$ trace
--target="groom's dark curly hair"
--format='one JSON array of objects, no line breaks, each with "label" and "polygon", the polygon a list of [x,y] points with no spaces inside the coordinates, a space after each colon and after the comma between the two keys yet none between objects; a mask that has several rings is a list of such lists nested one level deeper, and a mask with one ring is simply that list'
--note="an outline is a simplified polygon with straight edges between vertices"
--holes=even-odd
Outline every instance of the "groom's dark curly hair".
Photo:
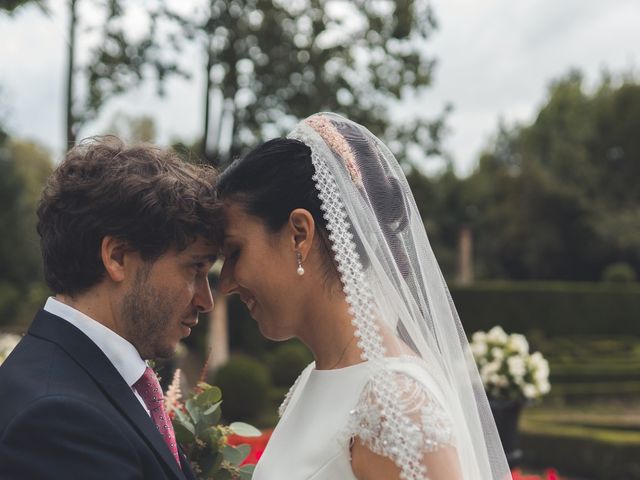
[{"label": "groom's dark curly hair", "polygon": [[183,250],[200,235],[219,246],[222,225],[215,187],[217,173],[213,167],[186,163],[173,152],[145,144],[128,147],[115,136],[89,138],[69,151],[64,159],[47,181],[38,209],[38,230],[41,240],[45,279],[52,292],[73,295],[81,293],[100,282],[105,273],[100,251],[103,238],[108,235],[123,239],[147,261],[153,261],[172,248]]}]

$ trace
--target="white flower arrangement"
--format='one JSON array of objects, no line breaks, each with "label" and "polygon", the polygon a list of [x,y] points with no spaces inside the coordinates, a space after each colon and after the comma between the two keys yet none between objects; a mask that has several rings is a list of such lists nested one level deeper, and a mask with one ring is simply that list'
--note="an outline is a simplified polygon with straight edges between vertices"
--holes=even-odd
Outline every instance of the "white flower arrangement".
[{"label": "white flower arrangement", "polygon": [[548,361],[538,352],[530,353],[528,341],[522,334],[507,334],[499,325],[486,332],[480,331],[473,333],[470,346],[481,376],[482,381],[488,396],[493,399],[499,399],[521,401],[531,401],[546,395],[550,390]]},{"label": "white flower arrangement", "polygon": [[13,334],[5,333],[0,333],[0,364],[2,364],[21,339],[21,336]]}]

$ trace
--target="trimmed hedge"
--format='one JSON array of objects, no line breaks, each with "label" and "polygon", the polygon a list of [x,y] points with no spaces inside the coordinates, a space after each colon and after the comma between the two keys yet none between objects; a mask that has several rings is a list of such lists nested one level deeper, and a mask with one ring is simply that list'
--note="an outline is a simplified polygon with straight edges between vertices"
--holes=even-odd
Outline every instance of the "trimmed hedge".
[{"label": "trimmed hedge", "polygon": [[234,355],[216,373],[212,382],[222,390],[223,402],[221,409],[223,416],[227,421],[247,421],[252,422],[260,416],[268,405],[268,397],[271,386],[268,369],[256,359],[243,355]]},{"label": "trimmed hedge", "polygon": [[[496,325],[500,325],[507,331],[547,337],[552,337],[581,334],[586,335],[631,335],[640,336],[640,282],[623,284],[574,282],[570,283],[552,282],[479,282],[469,286],[451,285],[450,290],[465,330],[469,335],[478,330],[487,330]],[[232,350],[249,352],[253,355],[261,356],[275,348],[278,344],[262,338],[255,322],[249,315],[244,305],[234,296],[229,300],[230,336]]]},{"label": "trimmed hedge", "polygon": [[267,363],[271,374],[271,378],[275,386],[281,388],[287,388],[291,387],[306,366],[313,361],[313,357],[311,353],[301,342],[294,340],[289,340],[275,348],[273,352],[268,355]]},{"label": "trimmed hedge", "polygon": [[594,480],[631,480],[640,478],[640,432],[636,431],[629,432],[604,428],[595,428],[591,426],[551,424],[533,421],[524,421],[521,426],[520,443],[524,453],[524,461],[528,464],[546,466],[551,465],[560,470],[571,474],[582,475]]},{"label": "trimmed hedge", "polygon": [[541,332],[547,337],[576,334],[601,335],[623,334],[640,336],[640,283],[619,284],[540,282],[483,282],[467,286],[451,286],[451,293],[465,330],[469,335],[478,330],[487,330],[496,325],[500,325],[509,332],[520,332],[526,334]]}]

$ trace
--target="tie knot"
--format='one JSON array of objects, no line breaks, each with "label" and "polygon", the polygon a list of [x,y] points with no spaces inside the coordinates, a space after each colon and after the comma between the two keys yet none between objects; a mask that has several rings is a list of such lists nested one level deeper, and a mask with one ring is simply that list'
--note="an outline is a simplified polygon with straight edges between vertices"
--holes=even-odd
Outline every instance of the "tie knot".
[{"label": "tie knot", "polygon": [[162,390],[157,377],[154,372],[150,367],[147,367],[141,377],[133,386],[150,410],[156,407],[160,404],[162,404],[164,399]]}]

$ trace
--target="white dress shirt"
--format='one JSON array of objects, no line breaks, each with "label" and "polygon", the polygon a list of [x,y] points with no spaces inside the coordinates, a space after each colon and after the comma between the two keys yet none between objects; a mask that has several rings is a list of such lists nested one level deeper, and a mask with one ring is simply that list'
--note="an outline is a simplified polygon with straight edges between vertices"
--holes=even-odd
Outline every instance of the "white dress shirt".
[{"label": "white dress shirt", "polygon": [[53,297],[49,297],[43,309],[67,321],[79,329],[95,343],[107,357],[129,386],[147,412],[149,412],[143,400],[133,387],[143,374],[147,366],[135,347],[128,341],[120,336],[110,329],[74,308],[61,302]]}]

